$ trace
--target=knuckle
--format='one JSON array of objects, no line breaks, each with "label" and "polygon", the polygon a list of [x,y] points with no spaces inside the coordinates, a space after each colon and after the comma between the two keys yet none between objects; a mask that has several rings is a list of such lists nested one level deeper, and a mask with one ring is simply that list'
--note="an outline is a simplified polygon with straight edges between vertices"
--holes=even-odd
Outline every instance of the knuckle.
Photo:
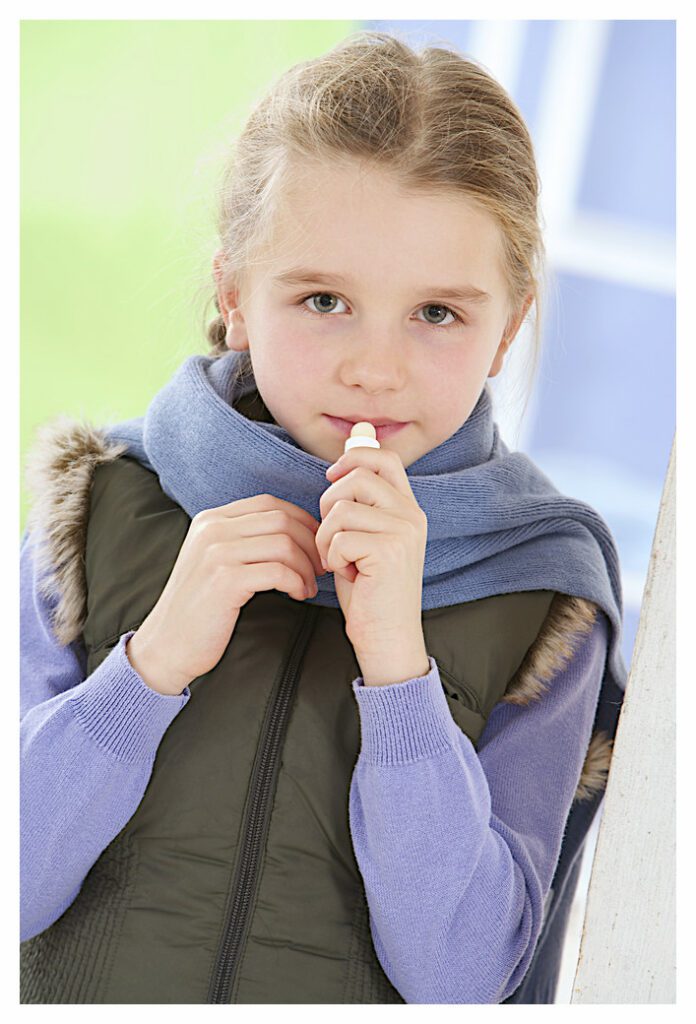
[{"label": "knuckle", "polygon": [[283,529],[288,533],[298,525],[298,520],[286,509],[281,510]]},{"label": "knuckle", "polygon": [[295,545],[291,537],[284,533],[280,535],[279,544],[281,551],[285,557],[294,553]]},{"label": "knuckle", "polygon": [[201,510],[195,514],[192,521],[195,526],[200,530],[211,522],[212,518],[212,510],[208,508]]},{"label": "knuckle", "polygon": [[214,537],[217,536],[218,519],[212,515],[212,510],[207,509],[197,513],[192,522],[192,532],[197,544],[205,547],[209,545]]},{"label": "knuckle", "polygon": [[278,508],[277,507],[271,510],[274,516],[274,521],[279,531],[287,532],[291,525],[292,517],[287,510]]}]

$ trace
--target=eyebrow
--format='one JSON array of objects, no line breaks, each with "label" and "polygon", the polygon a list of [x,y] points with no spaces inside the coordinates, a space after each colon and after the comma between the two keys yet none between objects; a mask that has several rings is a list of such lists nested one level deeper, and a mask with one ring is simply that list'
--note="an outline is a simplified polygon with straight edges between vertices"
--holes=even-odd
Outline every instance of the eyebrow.
[{"label": "eyebrow", "polygon": [[[325,273],[308,268],[298,267],[276,276],[272,279],[281,285],[318,284],[332,285],[336,283],[345,285],[350,283],[350,279],[338,274]],[[462,287],[444,286],[436,286],[423,288],[423,293],[436,294],[444,298],[458,299],[478,303],[484,303],[490,299],[490,294],[472,285],[460,286]]]}]

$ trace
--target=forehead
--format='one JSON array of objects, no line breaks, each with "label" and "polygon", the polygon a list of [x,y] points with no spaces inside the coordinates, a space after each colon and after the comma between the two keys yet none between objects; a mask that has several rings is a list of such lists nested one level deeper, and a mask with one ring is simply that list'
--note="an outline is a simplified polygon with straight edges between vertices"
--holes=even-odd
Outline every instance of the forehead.
[{"label": "forehead", "polygon": [[501,233],[492,216],[464,195],[450,191],[406,190],[389,171],[346,160],[335,164],[308,162],[287,170],[276,197],[269,273],[276,274],[295,263],[328,268],[387,281],[472,283],[489,292],[503,289]]}]

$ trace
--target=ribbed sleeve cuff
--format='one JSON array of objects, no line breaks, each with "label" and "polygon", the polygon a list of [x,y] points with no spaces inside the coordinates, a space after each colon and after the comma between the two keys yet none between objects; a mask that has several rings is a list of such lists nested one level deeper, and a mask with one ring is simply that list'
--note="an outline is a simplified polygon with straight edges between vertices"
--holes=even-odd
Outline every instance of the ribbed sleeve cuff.
[{"label": "ribbed sleeve cuff", "polygon": [[104,660],[84,682],[75,687],[69,699],[77,719],[96,742],[110,750],[120,760],[135,761],[144,757],[152,759],[167,728],[192,695],[188,687],[179,695],[163,695],[152,689],[132,667],[125,650],[126,644],[135,631],[131,630],[120,637],[117,644]]},{"label": "ribbed sleeve cuff", "polygon": [[436,662],[432,656],[428,656],[430,670],[426,675],[402,682],[384,686],[365,686],[362,675],[353,681],[352,686],[359,708],[361,733],[361,747],[360,756],[363,760],[376,765],[400,764],[435,755],[449,748],[456,742],[460,731],[450,712],[442,686]]}]

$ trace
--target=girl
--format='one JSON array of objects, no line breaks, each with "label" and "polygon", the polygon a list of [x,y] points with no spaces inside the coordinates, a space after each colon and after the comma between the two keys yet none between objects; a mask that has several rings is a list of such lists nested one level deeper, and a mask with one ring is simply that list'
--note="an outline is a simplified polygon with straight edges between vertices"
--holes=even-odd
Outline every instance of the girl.
[{"label": "girl", "polygon": [[[525,454],[507,450],[494,421],[489,386],[532,303],[538,307],[543,248],[537,213],[538,180],[529,133],[510,97],[477,63],[440,47],[417,52],[385,33],[357,33],[328,54],[291,69],[257,105],[238,140],[222,186],[210,355],[189,357],[140,418],[103,429],[62,419],[44,427],[26,467],[35,502],[22,546],[22,1002],[452,1003],[553,1002],[567,917],[587,831],[602,797],[626,676],[620,650],[622,603],[617,552],[607,525],[590,506],[561,494]],[[342,448],[356,420],[375,423],[381,448]]]}]

